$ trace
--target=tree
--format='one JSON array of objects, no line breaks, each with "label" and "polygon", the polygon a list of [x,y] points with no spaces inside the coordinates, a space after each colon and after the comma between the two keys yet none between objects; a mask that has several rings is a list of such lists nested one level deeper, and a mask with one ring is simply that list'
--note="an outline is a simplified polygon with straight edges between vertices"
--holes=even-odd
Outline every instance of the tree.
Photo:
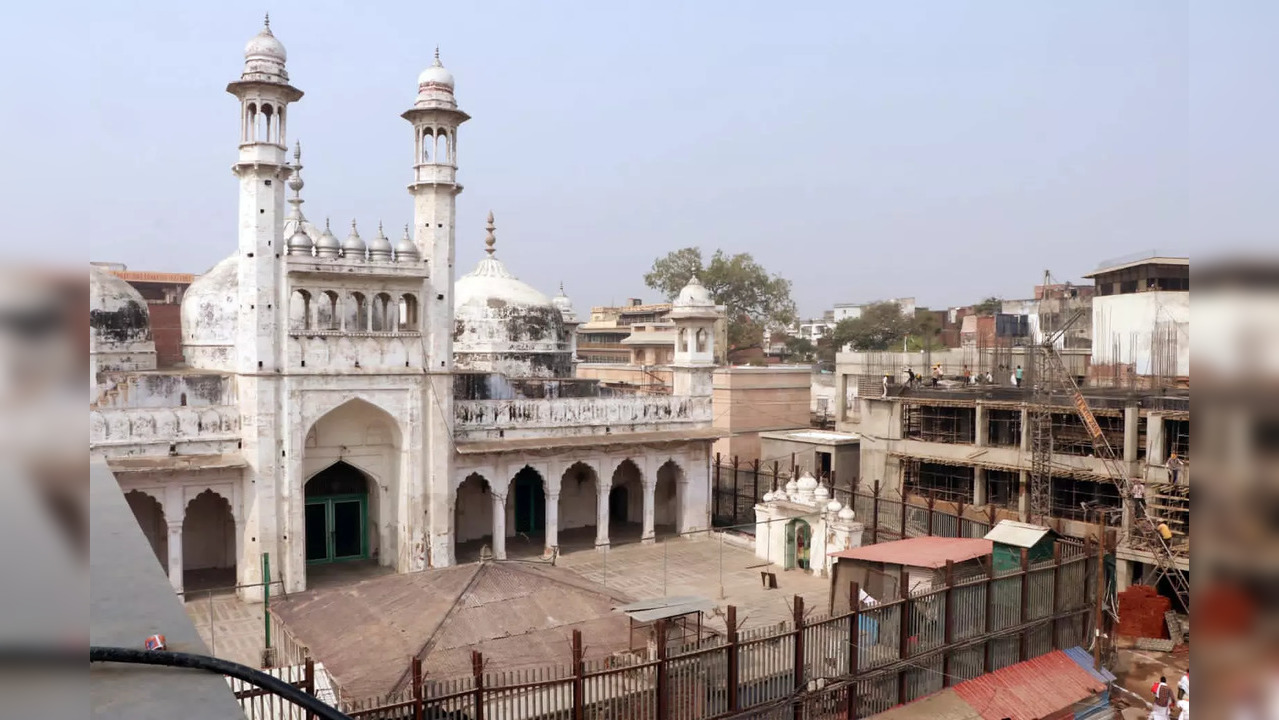
[{"label": "tree", "polygon": [[784,342],[787,357],[796,357],[802,362],[811,362],[816,351],[816,347],[809,339],[798,337],[787,337]]},{"label": "tree", "polygon": [[1002,300],[994,296],[990,296],[972,307],[974,314],[981,316],[990,316],[1000,313],[1002,309]]},{"label": "tree", "polygon": [[924,308],[916,309],[914,325],[907,346],[910,351],[942,349],[942,344],[938,337],[941,331],[941,324],[936,313]]},{"label": "tree", "polygon": [[795,305],[790,296],[791,282],[781,277],[770,274],[747,253],[729,255],[717,249],[707,264],[699,248],[683,248],[658,259],[644,278],[646,285],[665,294],[667,300],[673,300],[695,273],[716,303],[725,306],[729,350],[761,346],[764,327],[770,325],[788,325],[795,319]]},{"label": "tree", "polygon": [[899,304],[895,302],[879,302],[865,307],[859,317],[842,319],[836,326],[832,334],[832,345],[837,353],[847,344],[857,351],[882,351],[900,348],[903,339],[909,335],[914,327],[914,320],[904,315]]}]

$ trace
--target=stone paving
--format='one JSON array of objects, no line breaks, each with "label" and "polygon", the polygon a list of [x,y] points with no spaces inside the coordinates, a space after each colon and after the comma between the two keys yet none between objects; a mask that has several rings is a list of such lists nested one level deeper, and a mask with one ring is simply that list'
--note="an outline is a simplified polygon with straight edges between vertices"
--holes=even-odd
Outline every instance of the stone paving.
[{"label": "stone paving", "polygon": [[[730,604],[737,606],[739,622],[748,630],[791,620],[793,595],[803,595],[808,616],[826,614],[830,581],[797,571],[783,571],[777,566],[766,567],[751,552],[714,536],[697,538],[665,537],[650,545],[634,542],[616,545],[606,552],[578,545],[560,555],[556,565],[574,572],[591,581],[622,592],[636,600],[693,594],[715,601],[722,609]],[[257,668],[264,642],[263,604],[243,602],[228,592],[207,593],[196,591],[187,595],[187,611],[213,655]],[[346,569],[333,565],[317,580],[327,585],[355,582],[386,570],[353,565]],[[765,590],[759,573],[766,568],[777,574],[777,590]],[[722,631],[725,617],[720,613],[707,618],[707,626]]]}]

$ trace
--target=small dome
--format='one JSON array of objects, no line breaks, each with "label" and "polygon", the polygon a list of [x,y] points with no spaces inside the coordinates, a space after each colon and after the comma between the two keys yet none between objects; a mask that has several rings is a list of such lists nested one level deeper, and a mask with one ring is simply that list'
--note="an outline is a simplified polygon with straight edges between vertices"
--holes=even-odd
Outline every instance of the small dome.
[{"label": "small dome", "polygon": [[693,275],[687,284],[680,292],[673,304],[677,306],[694,307],[713,306],[714,302],[709,292],[695,274]]},{"label": "small dome", "polygon": [[193,281],[183,295],[180,312],[183,353],[188,365],[197,369],[234,370],[234,349],[238,324],[238,255],[233,254],[216,264],[213,268]]},{"label": "small dome", "polygon": [[552,304],[561,312],[564,322],[568,323],[572,323],[577,321],[576,313],[572,306],[571,299],[565,294],[563,284],[561,283],[558,295],[552,299]]},{"label": "small dome", "polygon": [[420,254],[410,235],[409,226],[406,224],[403,236],[394,246],[395,260],[398,262],[414,262],[420,260]]},{"label": "small dome", "polygon": [[270,29],[268,17],[261,31],[246,44],[244,53],[246,61],[253,60],[274,60],[284,64],[287,60],[287,53],[281,42],[275,37]]},{"label": "small dome", "polygon": [[784,489],[787,495],[794,495],[798,490],[798,483],[795,478],[792,477],[786,484]]},{"label": "small dome", "polygon": [[342,242],[341,248],[343,257],[353,260],[366,260],[367,247],[358,233],[355,220],[352,220],[351,227],[351,231],[347,238]]},{"label": "small dome", "polygon": [[383,227],[381,222],[379,222],[377,236],[368,242],[369,259],[375,261],[390,261],[393,256],[393,247],[389,240],[384,233]]},{"label": "small dome", "polygon": [[839,513],[843,507],[841,503],[837,499],[832,499],[826,506],[826,510],[831,513]]},{"label": "small dome", "polygon": [[454,85],[454,77],[448,70],[444,68],[440,59],[439,49],[437,45],[433,64],[421,72],[418,79],[419,87],[419,92],[424,92],[432,88],[447,89],[448,93],[453,91]]},{"label": "small dome", "polygon": [[314,244],[311,239],[302,228],[300,224],[290,237],[287,243],[287,250],[289,255],[298,255],[309,256],[313,255]]},{"label": "small dome", "polygon": [[838,512],[838,518],[842,520],[853,520],[855,517],[855,513],[851,505],[850,506],[846,506]]},{"label": "small dome", "polygon": [[340,255],[342,245],[332,233],[330,224],[327,218],[325,228],[316,244],[316,255],[320,257],[336,257]]},{"label": "small dome", "polygon": [[797,486],[799,491],[804,492],[814,492],[819,488],[819,484],[816,478],[809,472],[805,471],[798,480]]},{"label": "small dome", "polygon": [[774,498],[774,493],[771,491],[766,491],[762,497],[762,503],[768,503],[773,502]]},{"label": "small dome", "polygon": [[830,498],[830,493],[828,488],[823,483],[819,483],[814,492],[814,497],[818,500],[823,501]]}]

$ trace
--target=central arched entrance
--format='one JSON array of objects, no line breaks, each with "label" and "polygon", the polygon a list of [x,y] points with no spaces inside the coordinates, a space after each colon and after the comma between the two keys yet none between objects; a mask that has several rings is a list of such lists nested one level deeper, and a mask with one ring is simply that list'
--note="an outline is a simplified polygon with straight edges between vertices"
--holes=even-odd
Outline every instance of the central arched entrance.
[{"label": "central arched entrance", "polygon": [[339,461],[315,475],[305,485],[305,555],[307,564],[320,564],[363,559],[369,557],[368,526],[369,491],[367,479],[364,473],[350,464]]}]

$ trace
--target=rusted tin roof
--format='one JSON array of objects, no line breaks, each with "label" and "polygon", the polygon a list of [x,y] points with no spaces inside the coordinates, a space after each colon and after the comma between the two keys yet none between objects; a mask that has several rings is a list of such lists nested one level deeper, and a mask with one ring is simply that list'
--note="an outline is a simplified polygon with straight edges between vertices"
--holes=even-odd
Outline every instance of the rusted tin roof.
[{"label": "rusted tin roof", "polygon": [[932,568],[944,567],[948,560],[957,563],[990,555],[993,545],[991,541],[979,538],[916,537],[903,540],[882,543],[831,553],[832,557],[873,562],[881,562],[915,567]]}]

